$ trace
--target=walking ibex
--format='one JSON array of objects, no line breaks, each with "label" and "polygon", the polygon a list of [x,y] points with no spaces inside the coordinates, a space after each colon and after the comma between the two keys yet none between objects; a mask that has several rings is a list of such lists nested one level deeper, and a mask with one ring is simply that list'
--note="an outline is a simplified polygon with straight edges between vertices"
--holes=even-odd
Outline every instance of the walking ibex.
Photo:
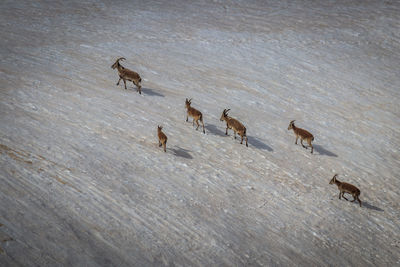
[{"label": "walking ibex", "polygon": [[164,150],[165,153],[166,151],[167,136],[162,132],[162,126],[158,126],[157,132],[158,136],[159,143],[159,147],[163,146]]},{"label": "walking ibex", "polygon": [[234,132],[234,137],[236,140],[236,133],[238,133],[241,137],[241,145],[243,142],[244,137],[246,142],[246,147],[248,147],[248,140],[246,134],[246,129],[244,125],[237,120],[229,116],[228,115],[228,111],[231,109],[224,109],[220,119],[222,121],[226,120],[226,135],[228,135],[228,129],[232,129]]},{"label": "walking ibex", "polygon": [[189,99],[189,101],[186,97],[185,107],[186,105],[187,112],[186,121],[188,121],[188,118],[189,116],[193,118],[193,127],[195,122],[196,122],[197,126],[196,130],[198,130],[199,126],[199,120],[202,124],[203,130],[204,135],[205,134],[205,130],[204,125],[202,113],[196,109],[192,107],[191,106],[191,100],[193,99]]},{"label": "walking ibex", "polygon": [[339,198],[340,200],[342,196],[345,200],[349,201],[348,200],[344,195],[344,193],[347,193],[352,195],[353,196],[353,200],[350,202],[354,202],[356,199],[359,203],[361,208],[361,202],[359,198],[360,192],[360,190],[355,186],[351,184],[343,182],[338,181],[336,178],[338,175],[339,174],[335,174],[331,180],[329,184],[336,184],[340,192],[339,194]]},{"label": "walking ibex", "polygon": [[311,148],[311,153],[313,153],[313,147],[311,142],[314,141],[314,138],[312,134],[305,130],[297,127],[294,125],[295,120],[292,120],[289,125],[287,130],[291,130],[292,129],[296,136],[296,140],[295,143],[296,145],[299,137],[300,137],[302,147],[307,149],[307,147],[303,145],[303,140],[307,141],[309,145]]},{"label": "walking ibex", "polygon": [[121,60],[125,60],[125,58],[121,57],[122,58],[118,58],[114,64],[110,67],[113,69],[117,68],[119,76],[119,80],[116,85],[120,85],[119,84],[122,78],[123,81],[125,86],[125,89],[127,89],[126,85],[126,81],[132,81],[134,85],[138,86],[137,87],[137,91],[141,94],[141,78],[139,74],[122,66],[119,62]]}]

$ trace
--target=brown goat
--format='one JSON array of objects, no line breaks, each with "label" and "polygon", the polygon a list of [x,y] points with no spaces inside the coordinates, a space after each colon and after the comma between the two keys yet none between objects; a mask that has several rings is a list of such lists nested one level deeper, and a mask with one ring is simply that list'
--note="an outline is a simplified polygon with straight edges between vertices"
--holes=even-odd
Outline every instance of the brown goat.
[{"label": "brown goat", "polygon": [[159,147],[163,146],[164,150],[165,153],[166,151],[167,136],[162,132],[162,126],[158,126],[157,133],[158,133]]},{"label": "brown goat", "polygon": [[349,201],[348,200],[344,195],[344,193],[347,193],[352,195],[353,196],[353,200],[350,202],[354,202],[356,199],[359,203],[361,208],[361,202],[359,198],[360,192],[360,190],[355,186],[351,184],[343,182],[338,181],[336,178],[338,175],[339,174],[335,174],[331,180],[329,184],[336,184],[340,192],[339,194],[339,198],[340,200],[342,196],[345,200]]},{"label": "brown goat", "polygon": [[185,107],[186,105],[187,113],[186,121],[187,123],[188,119],[189,116],[193,118],[193,120],[192,122],[194,127],[194,123],[196,122],[197,126],[196,130],[198,130],[199,126],[199,120],[202,124],[203,130],[204,135],[205,134],[205,130],[204,126],[202,113],[196,109],[191,107],[191,100],[193,99],[188,100],[186,97]]},{"label": "brown goat", "polygon": [[244,125],[237,120],[229,116],[228,115],[228,111],[231,109],[224,109],[220,119],[222,121],[226,120],[226,135],[228,135],[228,129],[232,129],[234,132],[234,137],[236,140],[236,133],[238,133],[241,137],[241,145],[243,142],[244,137],[246,142],[246,147],[248,147],[248,140],[246,134],[246,129]]},{"label": "brown goat", "polygon": [[309,145],[311,148],[311,153],[313,153],[313,147],[311,142],[315,140],[314,139],[313,135],[309,132],[303,129],[296,127],[294,123],[295,121],[296,120],[292,120],[289,125],[287,130],[291,130],[292,129],[296,136],[296,139],[295,144],[297,145],[298,138],[300,137],[302,147],[307,149],[307,147],[303,145],[303,140],[307,141]]},{"label": "brown goat", "polygon": [[114,64],[110,67],[113,69],[117,68],[119,76],[119,80],[116,85],[120,85],[119,84],[122,78],[123,81],[125,86],[125,89],[127,89],[126,85],[126,81],[132,81],[134,85],[138,86],[137,87],[137,91],[141,94],[141,78],[139,74],[122,66],[119,62],[121,60],[125,60],[125,58],[121,57],[122,58],[118,58]]}]

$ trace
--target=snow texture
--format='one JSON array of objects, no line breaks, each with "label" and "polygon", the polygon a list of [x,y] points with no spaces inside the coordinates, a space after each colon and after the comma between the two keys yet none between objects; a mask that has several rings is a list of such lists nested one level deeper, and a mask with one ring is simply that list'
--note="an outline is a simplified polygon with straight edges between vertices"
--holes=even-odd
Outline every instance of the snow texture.
[{"label": "snow texture", "polygon": [[[182,1],[21,1],[1,0],[0,5],[1,43],[0,92],[0,266],[154,266],[165,265],[188,266],[277,266],[400,266],[400,119],[400,1]],[[139,95],[131,81],[127,90],[117,85],[118,73],[110,68],[117,57],[127,57],[121,64],[141,74],[143,81],[143,94]],[[230,115],[240,120],[247,128],[249,147],[240,144],[231,131],[225,137],[225,125],[220,119],[223,108],[231,108]],[[360,187],[363,206],[338,199],[338,187],[327,184],[336,172],[340,179]],[[315,137],[313,154],[295,143],[294,133],[286,128],[294,118],[297,126],[309,130]],[[193,128],[191,122],[185,122],[184,100],[193,97],[192,106],[203,112],[206,134]],[[157,125],[163,125],[168,138],[166,154],[158,147]]]}]

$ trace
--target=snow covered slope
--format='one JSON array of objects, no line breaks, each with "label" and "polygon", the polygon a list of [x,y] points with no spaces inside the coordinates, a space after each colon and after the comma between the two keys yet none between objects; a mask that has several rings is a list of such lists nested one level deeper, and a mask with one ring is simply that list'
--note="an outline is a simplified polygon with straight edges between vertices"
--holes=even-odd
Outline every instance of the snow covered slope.
[{"label": "snow covered slope", "polygon": [[[391,266],[400,264],[400,123],[400,1],[394,1],[97,1],[4,1],[0,3],[1,44],[0,89],[0,266],[72,265],[77,266],[216,265]],[[118,73],[110,68],[116,57],[127,57],[122,65],[140,73],[143,79],[143,94],[139,95],[131,82],[127,91],[116,85]],[[249,148],[242,145],[230,135],[225,137],[225,125],[219,119],[224,108],[231,108],[230,115],[238,119],[248,128]],[[339,173],[339,180],[352,183],[361,189],[362,209],[357,204],[338,199],[337,186],[327,184],[335,173]],[[315,135],[314,155],[294,143],[294,133],[286,129],[292,119]],[[187,96],[193,98],[192,105],[203,112],[207,135],[193,129],[191,123],[185,122],[184,101]],[[160,123],[168,136],[167,153],[157,146],[156,128]]]}]

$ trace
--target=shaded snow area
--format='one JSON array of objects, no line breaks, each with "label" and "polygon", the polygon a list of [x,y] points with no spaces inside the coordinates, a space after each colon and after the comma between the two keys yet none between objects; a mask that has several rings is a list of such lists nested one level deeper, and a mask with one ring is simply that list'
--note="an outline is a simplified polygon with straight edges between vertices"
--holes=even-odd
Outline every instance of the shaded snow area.
[{"label": "shaded snow area", "polygon": [[[400,67],[400,1],[135,1],[17,1],[1,0],[0,5],[1,44],[0,89],[0,266],[287,266],[400,266]],[[126,91],[122,83],[117,87],[118,72],[110,68],[118,57],[126,57],[121,65],[140,73],[144,92],[140,96],[131,81]],[[225,136],[225,125],[219,118],[224,108],[230,108],[230,116],[239,119],[247,128],[249,148],[234,139],[232,130]],[[328,183],[336,172],[340,181],[348,182],[360,188],[363,205],[338,198],[338,187]],[[291,120],[314,135],[314,154],[295,143],[295,135],[287,129]],[[193,98],[192,105],[203,113],[207,133],[196,131],[191,122],[185,122],[185,98]],[[163,125],[168,140],[166,153],[158,146],[157,125]]]}]

